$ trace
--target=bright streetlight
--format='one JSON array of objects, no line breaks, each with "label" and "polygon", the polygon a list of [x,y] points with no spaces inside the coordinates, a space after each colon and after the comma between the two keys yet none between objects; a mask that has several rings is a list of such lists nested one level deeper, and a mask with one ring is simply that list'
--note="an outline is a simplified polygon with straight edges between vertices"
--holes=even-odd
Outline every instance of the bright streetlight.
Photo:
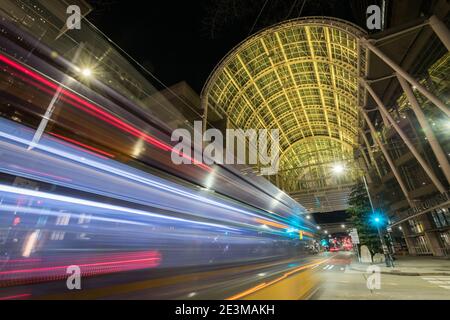
[{"label": "bright streetlight", "polygon": [[92,70],[89,68],[84,68],[81,70],[81,74],[85,77],[90,77],[92,74]]},{"label": "bright streetlight", "polygon": [[332,170],[334,174],[338,175],[344,172],[345,168],[342,164],[341,164],[338,163],[333,165]]},{"label": "bright streetlight", "polygon": [[385,262],[387,267],[393,267],[393,261],[388,249],[386,245],[380,228],[384,223],[384,218],[380,213],[374,212],[370,218],[372,224],[376,226],[377,230],[385,257]]}]

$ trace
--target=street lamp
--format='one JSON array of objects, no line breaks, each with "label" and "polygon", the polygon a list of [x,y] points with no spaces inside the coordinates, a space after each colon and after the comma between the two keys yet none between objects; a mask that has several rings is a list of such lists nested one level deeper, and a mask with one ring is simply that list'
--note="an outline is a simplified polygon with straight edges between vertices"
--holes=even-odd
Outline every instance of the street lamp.
[{"label": "street lamp", "polygon": [[365,176],[363,174],[363,181],[368,197],[371,209],[372,215],[373,224],[377,227],[378,234],[380,239],[385,259],[386,266],[391,267],[393,267],[393,260],[385,243],[381,233],[380,226],[381,225],[383,221],[383,217],[378,214],[375,212],[373,204]]},{"label": "street lamp", "polygon": [[89,68],[84,68],[81,70],[81,74],[85,77],[90,77],[92,74],[92,70]]},{"label": "street lamp", "polygon": [[387,267],[393,267],[393,260],[386,245],[383,237],[381,232],[381,228],[380,228],[384,223],[384,217],[378,213],[374,212],[373,211],[371,218],[372,223],[376,226],[377,230],[380,240],[385,258],[385,262]]},{"label": "street lamp", "polygon": [[332,170],[334,174],[339,175],[344,172],[345,168],[342,164],[341,164],[338,163],[333,165]]}]

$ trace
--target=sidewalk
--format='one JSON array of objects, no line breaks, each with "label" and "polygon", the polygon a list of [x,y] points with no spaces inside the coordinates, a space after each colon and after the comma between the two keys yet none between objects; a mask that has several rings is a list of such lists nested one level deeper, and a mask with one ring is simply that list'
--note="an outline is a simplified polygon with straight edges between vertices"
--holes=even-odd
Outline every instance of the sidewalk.
[{"label": "sidewalk", "polygon": [[377,265],[380,269],[382,274],[390,274],[410,276],[426,276],[431,275],[450,276],[450,259],[430,257],[412,256],[398,256],[394,262],[395,266],[394,268],[386,267],[385,263],[375,264],[360,263],[354,260],[350,266],[351,269],[362,272],[366,272],[368,265]]}]

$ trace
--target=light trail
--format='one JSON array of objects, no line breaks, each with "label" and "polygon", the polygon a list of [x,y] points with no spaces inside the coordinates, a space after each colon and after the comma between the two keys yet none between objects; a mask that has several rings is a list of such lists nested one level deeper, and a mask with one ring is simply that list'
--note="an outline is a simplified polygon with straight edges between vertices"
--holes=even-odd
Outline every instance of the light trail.
[{"label": "light trail", "polygon": [[[60,139],[82,147],[85,149],[89,149],[89,150],[85,150],[81,149],[82,150],[85,152],[92,153],[90,154],[96,155],[100,154],[111,158],[114,158],[114,155],[106,152],[97,148],[87,145],[76,140],[75,140],[52,132],[48,133]],[[94,153],[89,152],[89,151],[90,150],[94,151]]]},{"label": "light trail", "polygon": [[260,284],[254,287],[237,294],[230,297],[225,300],[237,300],[274,284],[280,281],[285,279],[291,275],[303,270],[311,268],[315,266],[316,267],[321,264],[322,264],[331,259],[332,258],[328,258],[315,263],[310,264],[302,266],[291,271],[285,273],[281,276],[271,281],[266,283],[266,282]]},{"label": "light trail", "polygon": [[[92,160],[87,157],[79,156],[74,153],[70,153],[44,144],[41,142],[33,149],[41,150],[55,155],[59,157],[63,157],[108,173],[112,173],[132,181],[135,181],[150,186],[191,199],[212,205],[221,208],[229,210],[249,216],[260,218],[262,214],[253,213],[249,211],[233,206],[228,205],[206,197],[194,194],[189,191],[182,190],[178,187],[171,186],[166,183],[162,183],[145,177],[147,175],[142,172],[138,174],[133,173],[128,166],[126,171],[119,168],[120,164],[116,163],[112,160],[103,160],[104,163],[100,162],[97,160]],[[24,145],[28,145],[28,140],[24,138],[1,131],[0,132],[0,137],[17,142]],[[9,131],[17,131],[11,128]],[[278,223],[276,221],[270,220],[274,223]],[[105,164],[107,163],[111,163],[111,165]],[[2,126],[6,129],[5,125]],[[85,190],[89,192],[91,190]]]},{"label": "light trail", "polygon": [[[82,105],[73,105],[102,120],[122,130],[142,139],[156,147],[164,151],[173,151],[173,147],[128,124],[122,120],[106,112],[99,107],[83,99],[66,89],[61,87],[41,76],[37,73],[28,69],[3,55],[0,53],[0,61],[1,61],[19,71],[25,74],[39,82],[55,90],[61,89],[61,94]],[[195,165],[207,171],[211,171],[210,167],[202,163],[198,163],[191,157],[180,152],[178,152],[179,155],[191,161]]]},{"label": "light trail", "polygon": [[197,221],[190,220],[152,213],[147,211],[140,210],[124,207],[98,202],[87,200],[71,197],[61,195],[38,191],[10,186],[0,184],[0,191],[7,193],[11,193],[20,195],[24,195],[46,199],[48,199],[70,203],[75,204],[121,212],[125,212],[152,217],[169,220],[176,221],[185,222],[219,228],[223,228],[231,230],[237,230],[237,229],[225,226],[209,223]]},{"label": "light trail", "polygon": [[11,295],[13,296],[0,297],[0,300],[10,300],[23,298],[27,298],[31,296],[31,294],[25,293],[26,294]]},{"label": "light trail", "polygon": [[[73,106],[120,129],[125,132],[127,132],[140,139],[143,139],[156,147],[165,151],[173,151],[173,147],[139,130],[116,117],[106,112],[99,107],[81,98],[67,89],[62,89],[61,99]],[[25,67],[11,59],[5,56],[0,54],[0,60],[26,75],[56,91],[60,86],[52,82],[30,69]],[[207,171],[212,175],[212,169],[208,166],[202,163],[199,163],[189,156],[177,151],[179,155],[191,161],[195,165]],[[223,175],[219,174],[221,178],[226,180],[230,184],[238,186],[236,182]],[[281,217],[278,213],[270,212],[274,215]],[[278,199],[274,199],[279,203],[285,205]]]}]

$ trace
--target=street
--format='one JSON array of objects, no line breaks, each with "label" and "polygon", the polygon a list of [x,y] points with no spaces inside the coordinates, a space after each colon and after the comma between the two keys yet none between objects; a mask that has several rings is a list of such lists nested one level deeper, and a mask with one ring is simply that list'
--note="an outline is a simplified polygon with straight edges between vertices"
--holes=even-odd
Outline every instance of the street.
[{"label": "street", "polygon": [[438,275],[418,276],[406,275],[380,274],[380,289],[369,290],[367,287],[367,280],[369,273],[352,269],[350,261],[352,257],[346,253],[340,253],[331,260],[328,267],[326,266],[320,269],[321,286],[310,299],[325,300],[422,300],[426,299],[433,300],[446,300],[450,299],[450,276]]}]

